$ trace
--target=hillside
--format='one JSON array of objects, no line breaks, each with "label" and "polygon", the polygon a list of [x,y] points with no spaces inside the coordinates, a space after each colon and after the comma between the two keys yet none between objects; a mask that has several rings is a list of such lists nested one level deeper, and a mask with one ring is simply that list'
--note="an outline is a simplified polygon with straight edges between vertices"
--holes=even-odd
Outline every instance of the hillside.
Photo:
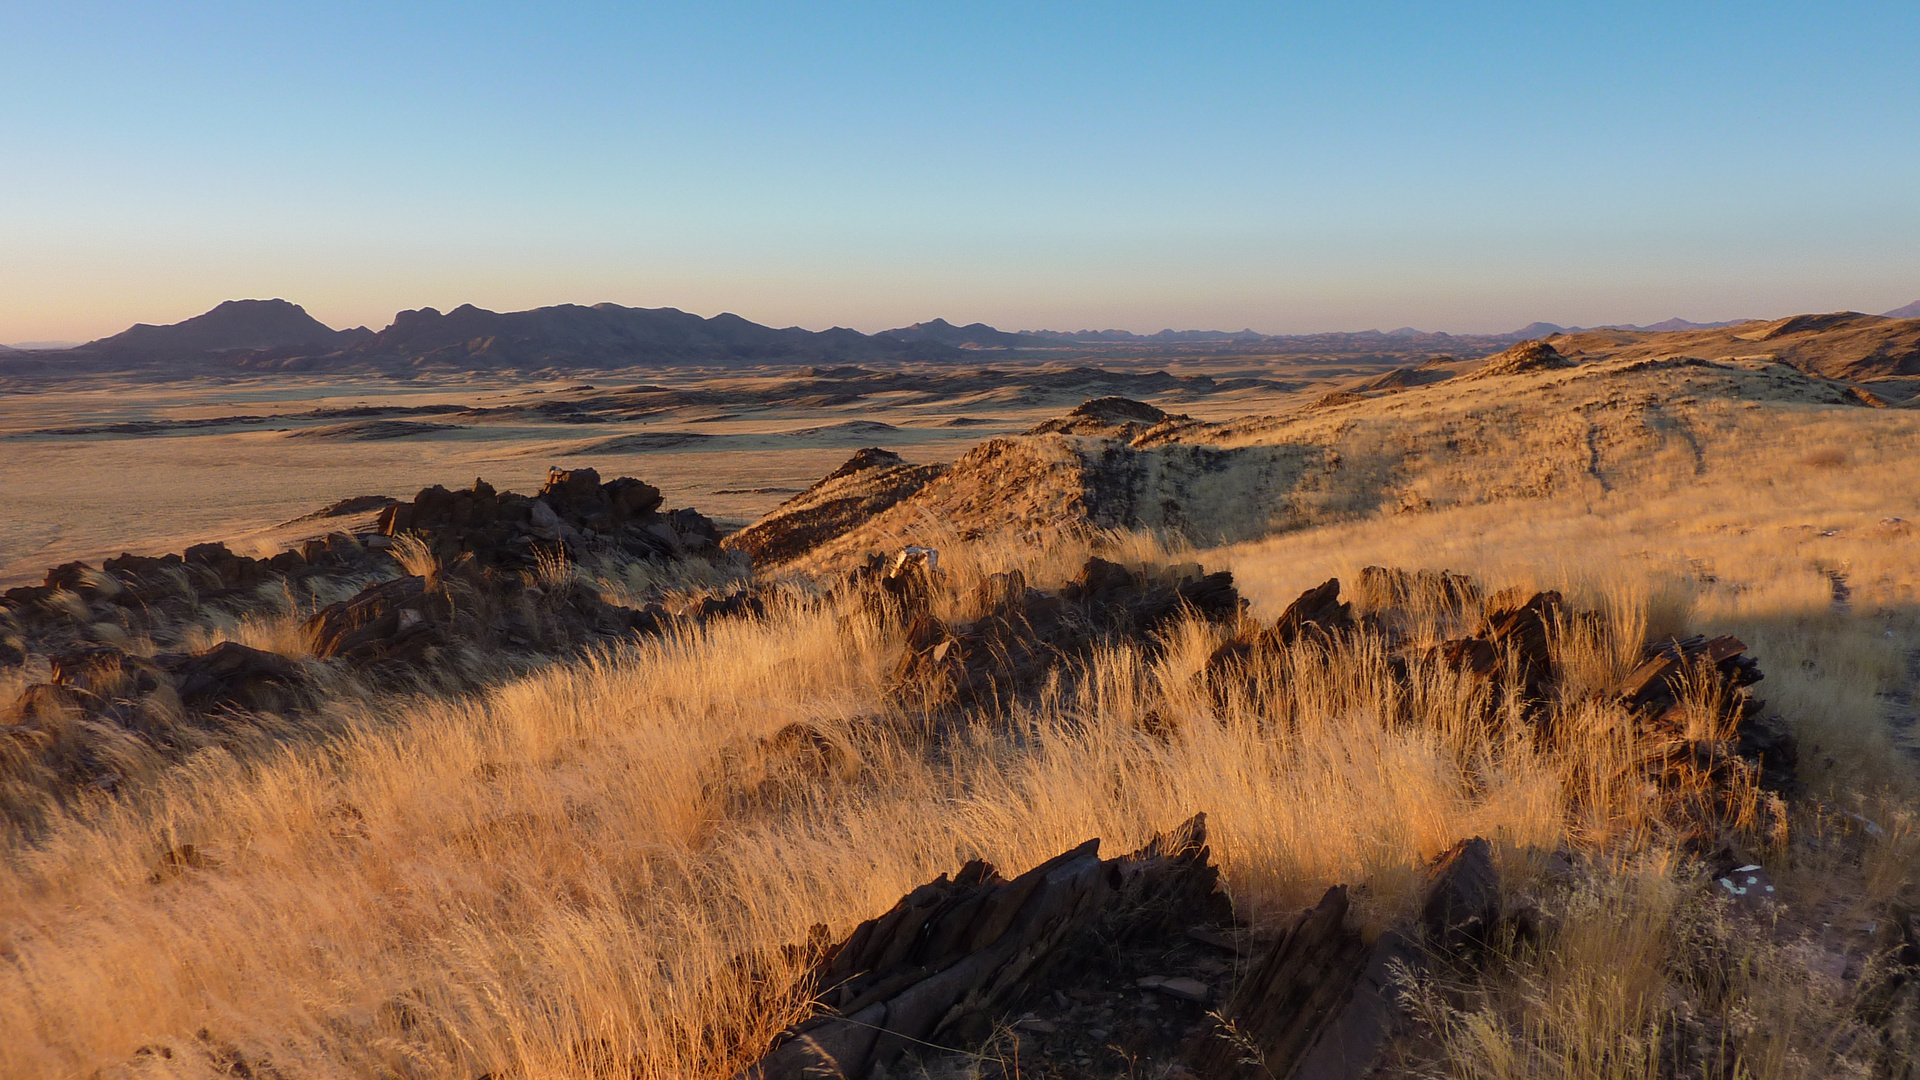
[{"label": "hillside", "polygon": [[1448,377],[1443,364],[1420,374],[1443,379],[1368,380],[1373,389],[1337,392],[1287,414],[1202,422],[1152,411],[1159,419],[1125,428],[1052,423],[980,444],[914,493],[806,553],[803,566],[844,567],[871,551],[950,539],[1082,534],[1105,529],[1152,529],[1198,544],[1230,543],[1372,513],[1425,513],[1452,507],[1530,500],[1605,498],[1627,490],[1666,494],[1725,471],[1763,439],[1824,441],[1823,427],[1860,413],[1863,430],[1920,424],[1920,414],[1873,409],[1849,387],[1773,361],[1676,358],[1502,363],[1500,356],[1479,371]]},{"label": "hillside", "polygon": [[1753,321],[1720,328],[1664,333],[1644,331],[1600,330],[1580,331],[1552,340],[1558,351],[1574,359],[1624,359],[1679,355],[1713,359],[1745,358],[1777,360],[1812,374],[1857,381],[1920,376],[1920,319],[1899,319],[1849,312],[1799,315],[1768,321]]}]

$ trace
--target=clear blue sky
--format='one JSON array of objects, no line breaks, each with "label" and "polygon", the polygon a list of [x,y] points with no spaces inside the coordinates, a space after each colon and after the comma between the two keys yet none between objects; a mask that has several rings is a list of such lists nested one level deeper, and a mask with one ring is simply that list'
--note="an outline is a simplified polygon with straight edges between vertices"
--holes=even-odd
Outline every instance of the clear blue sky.
[{"label": "clear blue sky", "polygon": [[1509,329],[1534,319],[1583,324],[1892,307],[1920,297],[1920,4],[1453,4],[267,3],[137,4],[0,0],[0,341],[94,337],[139,321],[174,321],[230,297],[288,297],[333,325],[384,324],[400,307],[613,302],[870,331],[936,316],[1026,328]]}]

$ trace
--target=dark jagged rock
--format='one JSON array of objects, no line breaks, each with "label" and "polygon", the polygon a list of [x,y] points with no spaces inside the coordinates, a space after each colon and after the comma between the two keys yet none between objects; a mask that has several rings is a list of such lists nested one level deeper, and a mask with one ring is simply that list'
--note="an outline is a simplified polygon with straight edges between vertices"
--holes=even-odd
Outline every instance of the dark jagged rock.
[{"label": "dark jagged rock", "polygon": [[1242,604],[1230,572],[1206,573],[1196,564],[1171,567],[1157,575],[1134,571],[1095,556],[1086,561],[1078,575],[1060,591],[1061,598],[1082,604],[1097,623],[1129,637],[1149,634],[1182,613],[1191,612],[1209,621],[1220,621],[1239,616]]},{"label": "dark jagged rock", "polygon": [[1797,791],[1798,742],[1783,722],[1761,715],[1765,704],[1747,689],[1764,678],[1756,660],[1745,655],[1745,644],[1731,636],[1695,636],[1655,643],[1647,648],[1644,661],[1615,688],[1614,698],[1637,716],[1646,735],[1641,755],[1646,766],[1678,785],[1694,772],[1723,773],[1741,761],[1763,788],[1786,793]]},{"label": "dark jagged rock", "polygon": [[818,1004],[816,1013],[784,1033],[761,1059],[741,1074],[743,1080],[791,1080],[828,1074],[854,1080],[880,1075],[905,1056],[930,1044],[949,1046],[975,1043],[1018,1001],[1041,996],[1057,978],[1074,978],[1094,956],[1148,941],[1161,953],[1190,926],[1218,923],[1228,913],[1206,845],[1205,816],[1197,816],[1130,855],[1102,860],[1092,839],[1008,881],[982,860],[968,863],[951,880],[945,875],[908,893],[891,911],[864,923],[827,950],[804,982]]},{"label": "dark jagged rock", "polygon": [[1215,682],[1216,692],[1224,692],[1230,681],[1245,681],[1256,657],[1274,655],[1303,640],[1331,641],[1334,637],[1355,627],[1350,604],[1339,599],[1341,585],[1336,577],[1303,592],[1287,607],[1271,627],[1261,628],[1251,623],[1245,624],[1209,657],[1203,673]]},{"label": "dark jagged rock", "polygon": [[1419,917],[1425,946],[1442,955],[1458,957],[1491,944],[1501,915],[1502,901],[1498,875],[1493,862],[1491,845],[1484,839],[1477,837],[1459,842],[1434,861]]},{"label": "dark jagged rock", "polygon": [[[107,645],[70,650],[51,657],[49,681],[27,686],[0,713],[0,761],[12,777],[34,777],[48,785],[56,803],[65,804],[78,791],[113,791],[129,762],[151,756],[176,762],[203,745],[219,742],[243,728],[255,727],[259,714],[286,714],[311,706],[310,679],[300,663],[229,641],[198,652],[138,656]],[[4,812],[16,825],[39,819],[45,807],[5,804]]]},{"label": "dark jagged rock", "polygon": [[1486,613],[1487,637],[1498,651],[1514,659],[1527,701],[1538,702],[1546,700],[1557,679],[1551,646],[1555,623],[1565,605],[1557,590],[1533,593],[1524,601],[1518,601],[1518,594],[1502,593],[1488,600]]},{"label": "dark jagged rock", "polygon": [[1302,913],[1256,962],[1218,1017],[1218,1026],[1189,1046],[1188,1061],[1201,1080],[1310,1077],[1320,1080],[1354,1080],[1372,1074],[1385,1055],[1394,1036],[1409,1025],[1396,988],[1396,970],[1420,971],[1429,952],[1458,956],[1488,940],[1500,915],[1500,890],[1487,841],[1478,838],[1460,842],[1433,863],[1422,895],[1420,933],[1427,950],[1397,930],[1389,930],[1370,944],[1350,917],[1350,900],[1346,886],[1330,888],[1317,906]]},{"label": "dark jagged rock", "polygon": [[76,706],[89,717],[108,719],[124,727],[139,728],[146,722],[137,717],[150,697],[163,690],[180,707],[197,712],[231,709],[259,712],[282,712],[305,706],[308,677],[299,664],[284,657],[229,641],[192,653],[162,653],[146,658],[109,646],[93,646],[55,655],[49,659],[49,685],[60,693],[30,687],[14,709],[14,723],[27,723],[26,715],[45,705]]},{"label": "dark jagged rock", "polygon": [[1331,1027],[1353,994],[1354,986],[1367,966],[1368,949],[1359,931],[1348,925],[1349,897],[1345,885],[1330,888],[1316,907],[1305,912],[1260,959],[1221,1012],[1223,1030],[1203,1035],[1189,1055],[1196,1073],[1205,1080],[1291,1076],[1296,1064],[1306,1056],[1323,1030]]},{"label": "dark jagged rock", "polygon": [[228,641],[193,654],[163,654],[155,659],[167,673],[183,707],[204,711],[230,707],[255,712],[284,712],[303,707],[308,703],[307,676],[298,663],[280,655]]},{"label": "dark jagged rock", "polygon": [[1310,633],[1329,635],[1353,627],[1350,604],[1339,600],[1341,584],[1337,578],[1330,578],[1319,586],[1306,591],[1284,610],[1271,629],[1275,642],[1282,646],[1290,645]]},{"label": "dark jagged rock", "polygon": [[756,619],[765,615],[765,603],[759,595],[749,591],[742,591],[723,596],[704,596],[685,610],[682,614],[698,620],[747,618]]}]

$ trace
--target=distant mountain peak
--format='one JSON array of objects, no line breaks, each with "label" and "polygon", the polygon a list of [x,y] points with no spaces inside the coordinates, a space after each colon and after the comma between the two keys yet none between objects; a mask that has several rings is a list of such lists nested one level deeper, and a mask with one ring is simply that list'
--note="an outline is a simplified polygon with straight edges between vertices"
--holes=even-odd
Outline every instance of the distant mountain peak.
[{"label": "distant mountain peak", "polygon": [[346,343],[341,334],[310,316],[300,305],[278,298],[228,300],[201,314],[170,325],[137,324],[122,333],[88,343],[84,348],[96,352],[161,360],[221,352],[298,347],[336,346]]},{"label": "distant mountain peak", "polygon": [[943,318],[934,318],[905,327],[883,331],[878,336],[905,342],[927,341],[959,348],[1015,348],[1030,345],[1030,341],[1022,335],[1004,332],[980,322],[958,327]]},{"label": "distant mountain peak", "polygon": [[1911,303],[1884,313],[1883,317],[1898,319],[1920,318],[1920,299]]}]

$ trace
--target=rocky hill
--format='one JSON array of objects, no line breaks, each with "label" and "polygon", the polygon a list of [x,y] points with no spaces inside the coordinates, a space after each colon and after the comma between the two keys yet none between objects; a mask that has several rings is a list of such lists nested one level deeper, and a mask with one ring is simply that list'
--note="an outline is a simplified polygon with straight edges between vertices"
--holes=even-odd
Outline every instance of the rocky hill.
[{"label": "rocky hill", "polygon": [[170,325],[137,324],[126,331],[79,346],[74,352],[126,360],[170,361],[243,351],[295,349],[305,351],[338,349],[366,339],[371,333],[364,328],[336,331],[315,319],[300,306],[281,299],[228,301],[201,315]]}]

